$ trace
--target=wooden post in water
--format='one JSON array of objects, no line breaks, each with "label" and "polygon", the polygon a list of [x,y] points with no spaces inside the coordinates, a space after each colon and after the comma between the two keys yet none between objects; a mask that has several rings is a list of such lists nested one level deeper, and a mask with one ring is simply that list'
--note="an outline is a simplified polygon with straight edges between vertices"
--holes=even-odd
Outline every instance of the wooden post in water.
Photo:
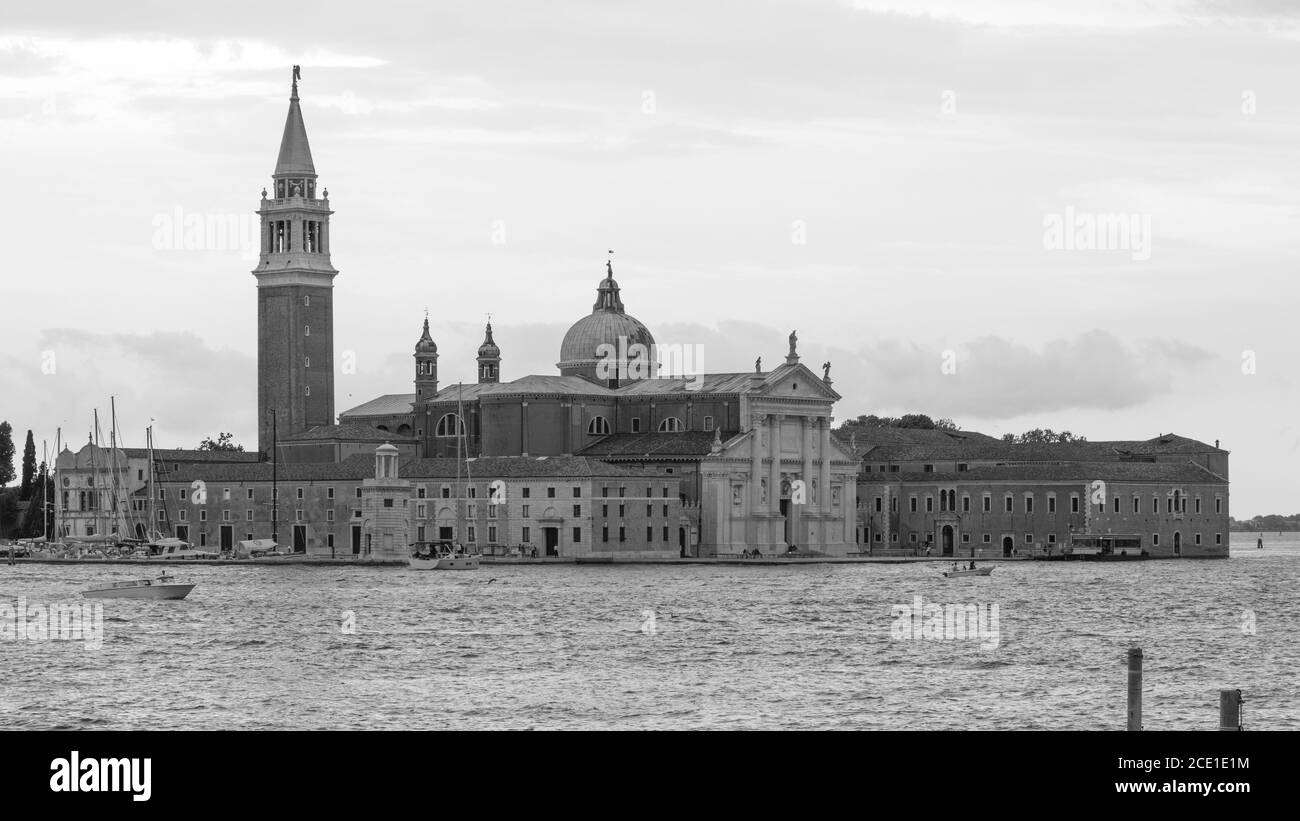
[{"label": "wooden post in water", "polygon": [[1127,700],[1128,706],[1127,731],[1142,731],[1142,678],[1143,650],[1135,647],[1128,650],[1128,691]]},{"label": "wooden post in water", "polygon": [[1243,730],[1241,719],[1241,705],[1243,701],[1240,689],[1222,689],[1220,693],[1220,731],[1239,731]]}]

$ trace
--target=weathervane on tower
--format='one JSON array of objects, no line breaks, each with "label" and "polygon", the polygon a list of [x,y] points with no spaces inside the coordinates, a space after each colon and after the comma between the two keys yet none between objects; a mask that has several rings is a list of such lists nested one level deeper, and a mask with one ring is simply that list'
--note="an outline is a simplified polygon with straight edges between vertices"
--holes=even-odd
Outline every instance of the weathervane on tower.
[{"label": "weathervane on tower", "polygon": [[612,259],[613,249],[607,251],[611,258],[607,260],[607,275],[612,279]]}]

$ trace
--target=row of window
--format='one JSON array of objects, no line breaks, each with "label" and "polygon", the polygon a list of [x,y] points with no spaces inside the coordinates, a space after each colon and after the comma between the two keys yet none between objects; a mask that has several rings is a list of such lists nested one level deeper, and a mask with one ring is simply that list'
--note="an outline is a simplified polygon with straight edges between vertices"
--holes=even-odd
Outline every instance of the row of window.
[{"label": "row of window", "polygon": [[[185,502],[190,499],[191,488],[178,488],[176,492],[178,501]],[[466,488],[466,498],[473,499],[478,497],[478,487],[471,485]],[[445,485],[440,488],[440,498],[450,499],[452,487]],[[232,489],[227,487],[221,490],[221,501],[230,501],[232,497]],[[558,489],[554,486],[547,486],[546,491],[546,498],[556,498]],[[417,498],[422,499],[428,498],[427,488],[420,485],[417,489]],[[254,488],[248,486],[245,490],[245,498],[249,501],[255,501]],[[299,487],[294,490],[296,500],[305,500],[305,488]],[[531,497],[531,487],[525,486],[519,489],[521,497],[526,499]],[[580,486],[572,486],[571,490],[572,498],[582,498],[582,490]],[[335,487],[326,487],[327,499],[332,500],[336,498]],[[167,490],[159,487],[157,499],[165,501],[167,497]],[[627,486],[620,486],[616,489],[619,499],[626,496]],[[669,486],[665,485],[661,487],[661,498],[669,498]],[[654,494],[654,487],[646,486],[645,498],[652,498]],[[608,497],[611,489],[604,485],[601,489],[601,497]],[[355,487],[355,498],[362,498],[362,487]],[[63,491],[63,507],[67,509],[68,491]],[[279,500],[279,489],[274,489],[271,495],[272,500]],[[82,491],[82,505],[85,510],[87,495]],[[91,504],[93,510],[93,498]]]},{"label": "row of window", "polygon": [[[1034,540],[1034,533],[1024,533],[1024,544],[1032,544]],[[1057,544],[1057,538],[1056,533],[1048,533],[1047,538],[1047,544]],[[1152,545],[1158,547],[1160,543],[1160,533],[1152,533]],[[918,543],[918,532],[910,532],[909,537],[909,543]],[[1201,533],[1194,533],[1194,545],[1202,545],[1202,537]],[[883,533],[878,531],[874,533],[873,541],[878,542],[883,542]],[[971,534],[963,533],[961,537],[961,542],[966,545],[970,542]],[[991,534],[985,533],[982,536],[982,543],[987,544],[991,543]],[[1222,533],[1215,533],[1215,545],[1222,545]],[[899,533],[893,532],[891,536],[891,542],[899,542]]]},{"label": "row of window", "polygon": [[[1188,513],[1188,499],[1176,490],[1172,496],[1166,496],[1166,513]],[[939,512],[956,512],[956,491],[940,490]],[[1022,512],[1030,515],[1034,512],[1034,495],[1026,492],[1023,496]],[[1003,513],[1014,513],[1014,494],[1004,494]],[[992,494],[985,493],[982,497],[982,513],[992,513]],[[1079,513],[1081,502],[1079,494],[1070,494],[1070,513]],[[971,513],[971,496],[964,493],[961,498],[961,513]],[[1057,499],[1055,494],[1047,494],[1048,513],[1057,513]],[[1137,514],[1141,513],[1141,496],[1134,494],[1132,498],[1132,513]],[[934,512],[934,497],[928,494],[924,498],[925,513]],[[909,496],[909,512],[917,513],[919,497],[914,494]],[[1160,514],[1159,495],[1152,495],[1150,513]],[[1112,496],[1112,509],[1115,514],[1121,513],[1121,497]],[[878,513],[883,512],[883,496],[875,496],[873,509]],[[1194,514],[1202,514],[1202,499],[1198,495],[1194,500]],[[1215,496],[1215,514],[1222,514],[1222,496]],[[891,497],[891,512],[898,512],[898,497]],[[1099,502],[1097,513],[1105,513],[1105,504]]]}]

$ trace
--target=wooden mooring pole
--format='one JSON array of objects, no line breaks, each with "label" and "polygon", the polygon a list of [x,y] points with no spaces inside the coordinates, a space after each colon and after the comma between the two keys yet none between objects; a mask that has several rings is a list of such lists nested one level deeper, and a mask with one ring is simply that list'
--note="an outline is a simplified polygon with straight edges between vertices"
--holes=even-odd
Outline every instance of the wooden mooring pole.
[{"label": "wooden mooring pole", "polygon": [[1243,700],[1240,689],[1221,689],[1220,694],[1220,731],[1240,731],[1244,729],[1241,718],[1241,707]]},{"label": "wooden mooring pole", "polygon": [[1128,652],[1128,693],[1127,700],[1128,706],[1127,731],[1142,731],[1142,676],[1143,652],[1141,648],[1131,648]]}]

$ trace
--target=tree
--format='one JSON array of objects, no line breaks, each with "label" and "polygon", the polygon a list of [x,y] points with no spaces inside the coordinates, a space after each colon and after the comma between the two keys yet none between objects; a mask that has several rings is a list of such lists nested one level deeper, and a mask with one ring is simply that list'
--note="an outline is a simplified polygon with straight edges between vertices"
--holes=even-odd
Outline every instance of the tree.
[{"label": "tree", "polygon": [[[21,535],[28,537],[35,537],[44,534],[53,534],[53,505],[55,501],[55,489],[46,464],[42,462],[37,470],[31,495],[24,514]],[[44,530],[41,521],[41,510],[44,503],[46,520]],[[43,483],[45,487],[44,495],[41,490]]]},{"label": "tree", "polygon": [[36,470],[36,455],[33,434],[32,430],[28,429],[23,454],[21,470],[22,470],[20,499],[25,501],[31,498]]},{"label": "tree", "polygon": [[199,445],[197,450],[206,451],[221,451],[244,452],[243,445],[238,445],[233,442],[233,434],[228,432],[220,432],[215,442],[211,437],[205,437]]},{"label": "tree", "polygon": [[1011,444],[1044,444],[1067,443],[1081,443],[1087,441],[1085,437],[1075,435],[1068,431],[1056,432],[1050,429],[1039,429],[1027,431],[1019,435],[1008,433],[1001,437],[1002,441]]},{"label": "tree", "polygon": [[874,428],[931,429],[954,431],[960,430],[959,426],[952,420],[948,418],[943,418],[936,420],[925,414],[911,413],[896,417],[882,417],[875,415],[859,415],[856,419],[846,420],[837,430],[848,432],[855,430]]},{"label": "tree", "polygon": [[8,483],[16,478],[13,465],[13,459],[15,451],[12,439],[12,427],[8,421],[2,421],[0,425],[0,488],[5,487]]}]

